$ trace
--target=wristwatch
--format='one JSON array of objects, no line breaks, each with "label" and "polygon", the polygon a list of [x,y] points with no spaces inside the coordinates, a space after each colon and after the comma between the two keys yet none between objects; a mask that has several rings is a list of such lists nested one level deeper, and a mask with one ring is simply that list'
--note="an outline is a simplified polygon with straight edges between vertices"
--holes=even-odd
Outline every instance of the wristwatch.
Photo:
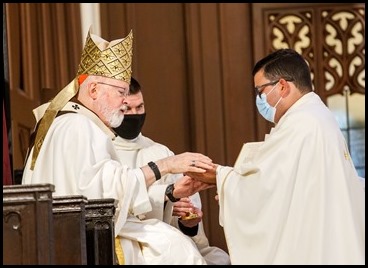
[{"label": "wristwatch", "polygon": [[175,198],[173,195],[174,188],[174,184],[169,184],[166,189],[165,191],[165,195],[168,197],[171,202],[176,202],[180,200],[180,198]]}]

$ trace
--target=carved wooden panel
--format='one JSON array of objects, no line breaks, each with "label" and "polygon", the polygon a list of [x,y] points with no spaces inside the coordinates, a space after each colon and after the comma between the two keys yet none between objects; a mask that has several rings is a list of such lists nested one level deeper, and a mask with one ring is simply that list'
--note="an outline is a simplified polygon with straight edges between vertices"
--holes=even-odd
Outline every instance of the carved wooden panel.
[{"label": "carved wooden panel", "polygon": [[322,99],[326,102],[327,97],[336,94],[343,94],[343,91],[348,89],[351,93],[355,92],[365,94],[365,4],[297,4],[285,5],[279,4],[275,7],[261,8],[256,6],[254,20],[262,18],[264,51],[259,51],[259,54],[267,54],[275,50],[282,48],[293,48],[304,56],[309,63],[316,92],[320,95]]},{"label": "carved wooden panel", "polygon": [[116,263],[115,256],[115,246],[114,219],[115,210],[117,205],[117,201],[113,199],[89,199],[86,208],[86,231],[87,253],[87,265],[113,265]]}]

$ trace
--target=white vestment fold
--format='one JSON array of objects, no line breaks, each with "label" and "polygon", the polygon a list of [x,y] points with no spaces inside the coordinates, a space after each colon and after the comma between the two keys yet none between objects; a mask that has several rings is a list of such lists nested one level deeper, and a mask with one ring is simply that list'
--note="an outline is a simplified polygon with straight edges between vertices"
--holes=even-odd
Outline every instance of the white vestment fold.
[{"label": "white vestment fold", "polygon": [[[164,208],[165,195],[165,191],[167,184],[173,183],[183,175],[179,174],[169,174],[164,176],[153,184],[148,188],[149,196],[152,206],[152,210],[139,216],[143,219],[138,226],[135,218],[128,226],[135,226],[136,230],[132,235],[129,230],[124,231],[131,234],[130,239],[142,241],[152,235],[152,240],[156,233],[159,235],[160,233],[164,236],[170,237],[173,229],[180,233],[180,237],[190,238],[179,231],[178,222],[178,218],[172,216],[172,203],[168,201]],[[153,161],[174,155],[174,153],[165,146],[156,142],[140,134],[135,140],[127,140],[117,137],[114,141],[119,159],[124,163],[128,163],[133,168],[146,165],[148,162]],[[226,252],[219,248],[210,246],[204,231],[202,222],[200,222],[198,232],[192,239],[195,243],[197,248],[208,264],[219,264],[223,265],[230,264],[229,256]],[[157,224],[162,229],[147,233],[144,224],[148,224],[152,229],[152,222],[158,221],[162,222]],[[199,193],[197,193],[190,197],[194,205],[201,209],[202,206]],[[156,241],[156,248],[160,245],[167,248],[167,244]],[[170,254],[176,254],[173,252]],[[177,254],[181,254],[179,251]]]},{"label": "white vestment fold", "polygon": [[[111,198],[118,200],[117,214],[114,232],[118,233],[125,222],[128,212],[136,215],[152,210],[147,193],[144,175],[140,169],[131,169],[121,164],[116,154],[112,141],[114,135],[93,112],[76,103],[68,102],[62,110],[69,113],[56,117],[46,135],[33,171],[30,169],[33,147],[26,162],[22,180],[22,184],[50,183],[55,185],[54,196],[77,195],[83,195],[90,199]],[[49,103],[42,105],[34,111],[37,123],[40,120]]]},{"label": "white vestment fold", "polygon": [[343,136],[335,119],[332,114],[315,93],[311,92],[305,95],[291,107],[266,137],[264,142],[235,168],[222,166],[217,167],[217,181],[220,209],[220,224],[223,226],[232,264],[365,264],[365,192],[354,167]]}]

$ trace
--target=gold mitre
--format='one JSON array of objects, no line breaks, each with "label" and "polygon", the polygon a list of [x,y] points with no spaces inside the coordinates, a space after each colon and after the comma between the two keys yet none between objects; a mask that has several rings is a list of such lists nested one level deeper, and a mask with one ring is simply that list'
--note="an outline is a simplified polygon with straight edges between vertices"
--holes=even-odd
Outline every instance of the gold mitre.
[{"label": "gold mitre", "polygon": [[84,49],[82,53],[81,61],[78,69],[77,76],[84,74],[103,76],[124,81],[130,84],[132,69],[133,34],[131,29],[129,34],[125,38],[114,40],[109,42],[96,35],[91,34],[89,30]]}]

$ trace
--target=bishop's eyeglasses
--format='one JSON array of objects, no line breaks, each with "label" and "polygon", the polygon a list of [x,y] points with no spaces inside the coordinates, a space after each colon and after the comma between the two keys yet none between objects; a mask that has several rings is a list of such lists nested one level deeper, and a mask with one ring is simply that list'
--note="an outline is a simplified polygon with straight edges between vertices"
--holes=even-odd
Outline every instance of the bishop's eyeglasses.
[{"label": "bishop's eyeglasses", "polygon": [[129,87],[128,89],[118,86],[107,83],[101,82],[97,82],[95,83],[100,84],[110,86],[118,89],[119,90],[119,94],[124,95],[122,96],[127,97],[129,94]]}]

